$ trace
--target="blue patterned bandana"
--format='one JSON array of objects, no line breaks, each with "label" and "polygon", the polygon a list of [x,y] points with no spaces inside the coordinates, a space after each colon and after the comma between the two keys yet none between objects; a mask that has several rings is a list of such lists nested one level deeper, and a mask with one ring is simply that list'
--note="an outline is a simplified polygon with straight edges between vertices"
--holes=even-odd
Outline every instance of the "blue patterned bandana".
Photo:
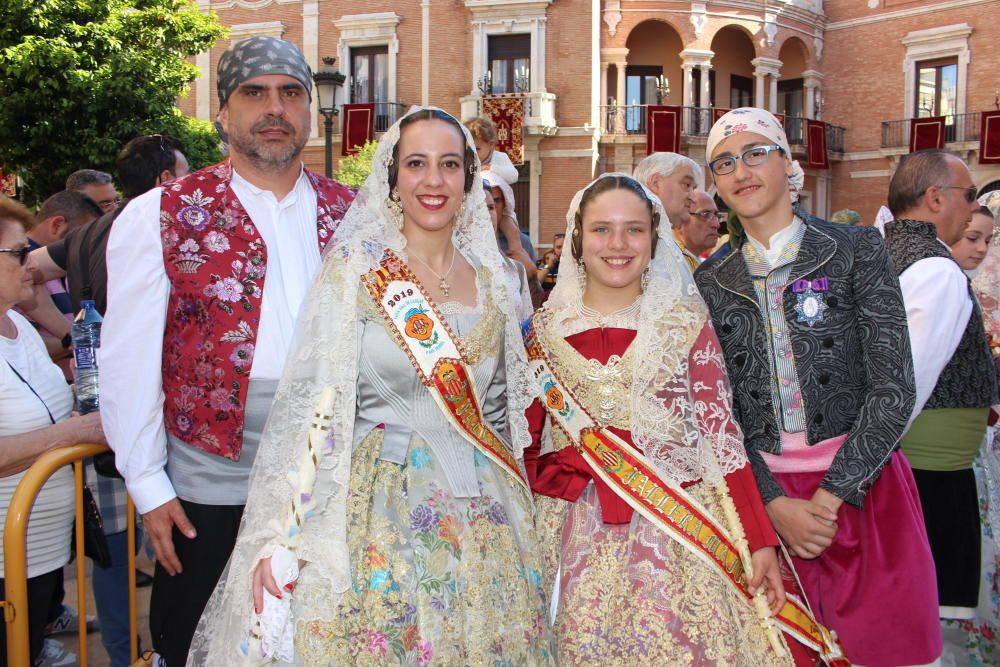
[{"label": "blue patterned bandana", "polygon": [[217,89],[221,107],[227,103],[229,97],[241,83],[258,76],[273,74],[283,74],[298,80],[305,88],[311,99],[312,79],[312,72],[300,50],[295,44],[278,38],[262,36],[247,39],[234,44],[224,52],[219,61],[217,71]]}]

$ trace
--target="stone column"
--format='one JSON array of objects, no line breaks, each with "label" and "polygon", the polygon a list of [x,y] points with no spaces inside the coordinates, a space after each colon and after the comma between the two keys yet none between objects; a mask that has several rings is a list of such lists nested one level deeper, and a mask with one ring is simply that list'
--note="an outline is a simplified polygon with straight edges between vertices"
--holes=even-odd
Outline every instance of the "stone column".
[{"label": "stone column", "polygon": [[817,100],[821,100],[821,88],[824,75],[818,71],[812,70],[805,70],[803,74],[805,93],[805,117],[812,119],[820,119],[822,114],[820,109],[817,114],[816,104]]},{"label": "stone column", "polygon": [[710,63],[703,63],[699,65],[701,81],[701,88],[699,102],[699,106],[702,108],[708,108],[710,106],[710,95],[711,91],[710,80],[710,74],[711,68]]},{"label": "stone column", "polygon": [[615,133],[625,133],[625,107],[628,103],[626,96],[626,61],[615,62],[617,76],[616,87],[616,102],[618,106],[614,121],[615,125],[614,129]]},{"label": "stone column", "polygon": [[774,112],[777,107],[777,82],[782,61],[771,58],[759,57],[752,60],[751,64],[755,66],[754,75],[756,80],[755,91],[755,106],[767,109]]},{"label": "stone column", "polygon": [[599,107],[608,104],[608,76],[610,63],[606,62],[600,62],[600,98]]},{"label": "stone column", "polygon": [[683,74],[682,93],[683,106],[690,107],[695,106],[693,98],[693,75],[692,77],[693,66],[685,64],[682,67]]},{"label": "stone column", "polygon": [[764,102],[765,96],[764,94],[766,75],[755,71],[754,106],[756,107],[763,108],[765,104]]}]

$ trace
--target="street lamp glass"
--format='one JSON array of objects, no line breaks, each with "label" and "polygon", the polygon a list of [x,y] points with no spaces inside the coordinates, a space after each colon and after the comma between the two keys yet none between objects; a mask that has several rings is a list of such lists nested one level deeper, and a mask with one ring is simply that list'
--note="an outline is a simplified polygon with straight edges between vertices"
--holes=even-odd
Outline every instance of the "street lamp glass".
[{"label": "street lamp glass", "polygon": [[326,80],[320,80],[316,81],[317,94],[319,110],[324,113],[328,113],[332,111],[336,108],[336,86],[332,80],[328,79]]}]

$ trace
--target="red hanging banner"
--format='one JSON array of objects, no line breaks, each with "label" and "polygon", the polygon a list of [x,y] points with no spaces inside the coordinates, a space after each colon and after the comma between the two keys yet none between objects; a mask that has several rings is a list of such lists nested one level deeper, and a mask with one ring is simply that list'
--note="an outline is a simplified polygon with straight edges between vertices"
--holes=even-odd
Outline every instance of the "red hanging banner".
[{"label": "red hanging banner", "polygon": [[816,169],[828,169],[829,167],[826,145],[826,125],[823,121],[807,120],[807,134],[806,138],[807,156],[807,166]]},{"label": "red hanging banner", "polygon": [[936,116],[938,117],[916,118],[910,120],[910,132],[909,151],[913,152],[925,149],[940,149],[944,147],[945,125],[945,116]]},{"label": "red hanging banner", "polygon": [[344,115],[343,126],[342,155],[352,155],[358,152],[359,148],[369,141],[374,139],[374,129],[375,103],[359,103],[357,104],[344,104],[342,112]]},{"label": "red hanging banner", "polygon": [[488,97],[483,100],[483,114],[492,119],[497,128],[497,141],[496,150],[507,154],[513,164],[518,166],[523,163],[524,95],[518,95]]},{"label": "red hanging banner", "polygon": [[993,111],[985,111],[981,113],[979,160],[979,164],[1000,164],[1000,110]]},{"label": "red hanging banner", "polygon": [[677,106],[666,106],[648,105],[647,110],[646,126],[647,132],[647,154],[658,152],[671,152],[678,153],[680,148],[682,108]]}]

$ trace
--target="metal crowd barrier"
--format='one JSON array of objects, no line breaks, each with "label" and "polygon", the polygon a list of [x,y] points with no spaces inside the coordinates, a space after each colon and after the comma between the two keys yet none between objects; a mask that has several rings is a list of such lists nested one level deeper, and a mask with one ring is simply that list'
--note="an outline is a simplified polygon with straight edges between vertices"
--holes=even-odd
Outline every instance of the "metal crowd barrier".
[{"label": "metal crowd barrier", "polygon": [[[74,469],[76,561],[79,625],[79,653],[80,665],[87,666],[86,589],[83,525],[83,460],[108,450],[107,445],[81,444],[50,451],[41,456],[27,471],[15,490],[8,509],[3,534],[5,601],[0,602],[6,627],[8,667],[31,667],[29,642],[26,546],[27,525],[30,511],[41,488],[50,476],[65,465],[72,464]],[[131,662],[136,662],[138,655],[136,612],[134,507],[129,497],[127,509],[130,634]]]}]

